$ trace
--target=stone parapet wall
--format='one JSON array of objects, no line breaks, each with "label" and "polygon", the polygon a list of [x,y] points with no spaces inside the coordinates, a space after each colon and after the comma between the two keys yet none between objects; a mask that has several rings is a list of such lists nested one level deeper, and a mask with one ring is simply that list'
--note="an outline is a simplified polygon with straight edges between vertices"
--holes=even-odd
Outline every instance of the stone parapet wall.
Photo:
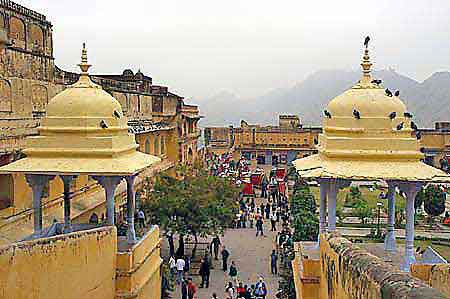
[{"label": "stone parapet wall", "polygon": [[411,276],[407,273],[403,272],[384,262],[380,259],[357,246],[353,245],[350,241],[337,235],[326,234],[321,236],[320,255],[321,276],[320,280],[321,284],[320,288],[321,290],[320,298],[353,299],[403,298],[430,299],[435,299],[450,298],[436,289],[430,287],[420,280]]},{"label": "stone parapet wall", "polygon": [[418,278],[425,282],[432,287],[437,289],[446,294],[450,297],[450,264],[438,264],[434,265],[426,264],[417,264],[413,265],[412,264],[411,273],[413,276]]}]

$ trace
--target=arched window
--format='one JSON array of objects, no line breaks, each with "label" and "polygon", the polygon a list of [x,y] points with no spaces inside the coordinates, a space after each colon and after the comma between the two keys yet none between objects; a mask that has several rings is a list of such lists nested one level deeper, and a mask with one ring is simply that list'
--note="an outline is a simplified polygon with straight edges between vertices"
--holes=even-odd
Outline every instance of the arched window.
[{"label": "arched window", "polygon": [[150,141],[147,139],[145,143],[145,147],[144,151],[146,154],[150,154]]},{"label": "arched window", "polygon": [[154,143],[154,153],[155,155],[159,155],[160,154],[159,149],[159,140],[158,136],[155,136]]},{"label": "arched window", "polygon": [[165,137],[163,136],[161,136],[161,154],[165,154]]}]

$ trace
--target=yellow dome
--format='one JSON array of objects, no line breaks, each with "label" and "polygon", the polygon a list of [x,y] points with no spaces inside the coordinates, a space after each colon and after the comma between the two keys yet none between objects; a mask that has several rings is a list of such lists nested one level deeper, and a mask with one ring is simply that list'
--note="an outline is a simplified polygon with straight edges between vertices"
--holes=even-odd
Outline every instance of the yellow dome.
[{"label": "yellow dome", "polygon": [[368,50],[366,46],[362,63],[363,75],[361,79],[356,85],[330,101],[324,112],[323,127],[323,133],[319,135],[318,154],[294,161],[295,168],[303,177],[318,178],[338,178],[358,180],[409,180],[418,181],[441,180],[447,181],[448,177],[445,173],[421,162],[423,155],[419,149],[419,142],[413,134],[411,114],[407,113],[406,107],[399,97],[384,89],[379,80],[373,80],[371,76],[371,65]]},{"label": "yellow dome", "polygon": [[63,174],[71,173],[105,175],[122,175],[133,174],[160,160],[156,157],[138,152],[134,134],[128,134],[128,124],[127,119],[123,114],[120,103],[113,97],[91,81],[88,74],[88,70],[90,66],[87,62],[87,54],[85,48],[83,49],[80,78],[77,82],[54,97],[48,104],[46,116],[38,129],[40,135],[27,138],[26,148],[22,151],[28,156],[7,166],[3,169],[16,172]]},{"label": "yellow dome", "polygon": [[319,136],[319,152],[327,157],[356,158],[370,159],[376,157],[384,159],[399,159],[403,160],[413,159],[418,160],[423,156],[419,149],[419,144],[416,138],[412,137],[411,118],[405,116],[406,107],[399,97],[392,94],[388,95],[380,83],[372,79],[370,72],[371,65],[367,48],[364,53],[362,65],[363,75],[360,81],[354,86],[332,100],[327,106],[323,123],[324,133]]}]

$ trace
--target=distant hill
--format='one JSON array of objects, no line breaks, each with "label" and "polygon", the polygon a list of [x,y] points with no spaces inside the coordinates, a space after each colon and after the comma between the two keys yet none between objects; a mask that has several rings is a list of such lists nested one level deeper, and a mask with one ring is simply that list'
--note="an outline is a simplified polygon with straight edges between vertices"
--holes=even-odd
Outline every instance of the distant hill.
[{"label": "distant hill", "polygon": [[[289,88],[274,90],[262,96],[252,99],[244,99],[232,93],[223,92],[211,98],[203,100],[200,104],[201,113],[206,117],[200,125],[213,125],[222,126],[231,124],[239,125],[240,120],[244,119],[250,123],[271,124],[276,124],[279,113],[299,114],[304,125],[321,125],[321,113],[326,105],[330,100],[355,84],[361,77],[360,71],[327,70],[314,73],[301,82]],[[439,72],[435,73],[423,82],[419,82],[390,70],[373,71],[373,77],[383,79],[383,86],[395,91],[401,90],[400,97],[414,115],[416,123],[422,127],[431,127],[435,121],[440,121],[450,120],[450,72]]]}]

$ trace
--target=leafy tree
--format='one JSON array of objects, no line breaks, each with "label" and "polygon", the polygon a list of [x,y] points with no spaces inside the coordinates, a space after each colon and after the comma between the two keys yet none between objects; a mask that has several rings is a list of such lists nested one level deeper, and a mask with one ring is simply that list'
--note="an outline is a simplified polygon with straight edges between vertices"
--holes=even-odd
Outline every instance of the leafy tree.
[{"label": "leafy tree", "polygon": [[439,186],[435,185],[429,185],[424,191],[424,207],[425,211],[430,217],[430,223],[433,218],[442,214],[445,210],[445,202],[446,196],[445,192],[441,190]]},{"label": "leafy tree", "polygon": [[356,217],[357,217],[361,220],[362,224],[365,224],[367,219],[373,217],[373,213],[372,209],[368,204],[366,200],[360,199],[355,202],[353,206],[353,211]]},{"label": "leafy tree", "polygon": [[346,217],[346,216],[344,212],[344,206],[339,202],[337,202],[336,209],[336,216],[338,219],[338,223],[341,225]]},{"label": "leafy tree", "polygon": [[223,232],[232,222],[238,210],[237,201],[239,191],[230,180],[224,178],[220,178],[208,175],[201,167],[195,166],[183,166],[177,168],[177,179],[165,174],[161,174],[156,177],[153,186],[153,190],[146,192],[146,199],[144,203],[144,208],[147,212],[164,230],[170,230],[181,235],[193,235],[196,245],[199,237],[204,237]]},{"label": "leafy tree", "polygon": [[310,191],[308,185],[304,184],[298,184],[296,189],[294,189],[293,195],[291,199],[291,210],[294,219],[293,224],[294,232],[293,237],[294,241],[311,241],[316,239],[318,233],[319,227],[319,223],[316,211],[317,207],[316,205],[316,201],[313,195]]},{"label": "leafy tree", "polygon": [[345,205],[349,207],[353,207],[355,204],[362,200],[362,194],[358,187],[356,186],[352,186],[351,188],[350,186],[349,192],[346,196],[345,203]]},{"label": "leafy tree", "polygon": [[422,205],[424,201],[426,196],[425,189],[426,188],[422,188],[417,194],[415,198],[414,209],[415,207],[415,212],[417,215],[417,212]]}]

